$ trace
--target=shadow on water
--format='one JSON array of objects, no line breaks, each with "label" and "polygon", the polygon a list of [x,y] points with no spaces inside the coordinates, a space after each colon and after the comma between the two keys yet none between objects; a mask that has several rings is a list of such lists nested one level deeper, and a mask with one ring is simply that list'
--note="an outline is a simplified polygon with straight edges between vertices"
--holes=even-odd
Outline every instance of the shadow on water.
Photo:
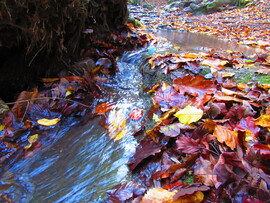
[{"label": "shadow on water", "polygon": [[103,91],[104,97],[94,100],[96,104],[104,102],[109,103],[115,103],[115,108],[111,112],[121,110],[127,122],[127,132],[125,137],[119,141],[115,141],[109,138],[106,129],[99,124],[104,117],[100,116],[96,117],[87,124],[83,126],[67,128],[58,133],[59,139],[46,148],[42,149],[33,156],[20,161],[6,172],[0,181],[2,184],[0,191],[4,194],[9,194],[14,202],[31,202],[35,203],[48,202],[102,202],[102,199],[106,197],[106,191],[123,181],[127,180],[129,177],[128,169],[126,165],[130,157],[134,154],[137,142],[133,135],[144,125],[144,118],[138,121],[134,121],[127,115],[134,109],[141,109],[146,113],[148,108],[146,96],[142,92],[142,88],[143,78],[140,72],[140,68],[145,65],[147,55],[169,51],[172,46],[170,42],[182,48],[194,50],[202,50],[204,47],[239,50],[248,54],[252,52],[248,48],[226,42],[209,36],[193,33],[186,33],[167,31],[160,31],[157,35],[168,38],[169,42],[158,45],[141,50],[125,53],[118,62],[119,70],[115,77],[109,78],[106,83],[99,84]]}]

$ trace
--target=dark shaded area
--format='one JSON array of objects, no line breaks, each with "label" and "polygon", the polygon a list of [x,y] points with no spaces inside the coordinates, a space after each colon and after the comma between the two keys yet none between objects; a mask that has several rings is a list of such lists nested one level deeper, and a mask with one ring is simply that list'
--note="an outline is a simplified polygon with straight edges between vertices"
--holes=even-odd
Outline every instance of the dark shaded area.
[{"label": "dark shaded area", "polygon": [[18,93],[22,90],[35,86],[41,77],[52,77],[57,75],[60,71],[68,68],[72,63],[80,58],[80,44],[82,44],[85,29],[89,29],[95,40],[110,41],[110,33],[117,31],[125,31],[125,23],[128,16],[127,1],[117,0],[71,0],[67,1],[63,0],[59,1],[53,0],[3,0],[0,5],[0,97],[7,101],[13,101]]}]

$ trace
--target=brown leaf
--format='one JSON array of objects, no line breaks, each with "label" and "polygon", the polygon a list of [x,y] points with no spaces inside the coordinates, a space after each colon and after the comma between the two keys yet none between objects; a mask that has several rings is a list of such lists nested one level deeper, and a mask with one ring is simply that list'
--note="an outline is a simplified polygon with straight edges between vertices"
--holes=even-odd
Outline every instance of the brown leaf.
[{"label": "brown leaf", "polygon": [[179,136],[176,142],[177,149],[183,150],[181,151],[185,153],[186,153],[190,154],[188,153],[193,153],[200,150],[202,147],[203,146],[199,146],[200,140],[195,140],[190,137],[186,135],[182,135],[180,136]]},{"label": "brown leaf", "polygon": [[[174,201],[181,199],[185,197],[189,197],[190,199],[191,200],[185,202],[189,203],[187,202],[201,202],[203,200],[204,196],[202,192],[200,191],[208,191],[210,188],[208,186],[202,185],[198,185],[200,186],[187,186],[189,187],[179,189],[175,195],[174,196]],[[196,195],[197,197],[195,201],[195,199]],[[191,195],[193,196],[188,196]]]}]

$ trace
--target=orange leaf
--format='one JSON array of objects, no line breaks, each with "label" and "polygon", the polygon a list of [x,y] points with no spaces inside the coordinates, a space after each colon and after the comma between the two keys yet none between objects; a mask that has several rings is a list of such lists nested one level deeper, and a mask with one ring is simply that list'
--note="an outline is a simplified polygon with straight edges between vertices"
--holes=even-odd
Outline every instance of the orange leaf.
[{"label": "orange leaf", "polygon": [[263,127],[270,127],[270,115],[261,115],[257,120],[256,118],[255,124],[258,125],[262,126]]},{"label": "orange leaf", "polygon": [[180,197],[176,199],[174,199],[174,197],[177,192],[176,190],[171,192],[162,188],[158,187],[159,188],[154,188],[147,191],[147,192],[144,196],[140,202],[141,203],[198,203],[202,202],[204,198],[204,194],[200,191],[196,191],[192,194],[188,194]]},{"label": "orange leaf", "polygon": [[103,103],[99,104],[96,108],[94,113],[97,114],[103,114],[113,109],[115,105],[116,104],[108,103]]},{"label": "orange leaf", "polygon": [[228,146],[233,150],[236,146],[238,142],[238,137],[236,132],[234,131],[229,130],[228,128],[223,126],[217,125],[215,129],[213,134],[217,139],[220,143],[224,143]]}]

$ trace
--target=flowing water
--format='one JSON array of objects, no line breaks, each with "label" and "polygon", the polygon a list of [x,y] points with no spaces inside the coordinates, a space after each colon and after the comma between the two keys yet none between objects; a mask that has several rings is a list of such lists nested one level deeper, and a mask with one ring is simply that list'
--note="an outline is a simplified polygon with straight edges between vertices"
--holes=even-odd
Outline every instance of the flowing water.
[{"label": "flowing water", "polygon": [[[175,44],[185,47],[186,50],[197,50],[206,47],[216,46],[220,43],[221,48],[230,49],[230,45],[227,46],[226,42],[212,38],[207,37],[209,43],[205,45],[206,41],[205,35],[198,35],[177,33],[173,32],[164,31],[157,34],[169,39],[173,43],[167,42],[140,50],[125,53],[118,61],[119,71],[114,77],[108,78],[108,82],[99,84],[103,90],[104,98],[94,100],[96,104],[104,102],[115,104],[115,108],[109,113],[113,114],[116,111],[121,111],[122,116],[127,122],[127,132],[124,138],[118,141],[109,138],[108,133],[104,127],[99,124],[104,120],[103,116],[98,116],[85,125],[64,128],[54,136],[59,138],[54,143],[38,152],[33,156],[20,161],[4,173],[0,181],[10,186],[0,188],[2,193],[10,195],[14,202],[35,202],[39,203],[46,202],[102,202],[102,199],[106,197],[106,191],[123,181],[127,180],[129,177],[128,169],[126,165],[129,159],[134,153],[137,145],[137,141],[133,136],[135,132],[139,131],[144,124],[144,118],[138,121],[131,120],[128,115],[133,109],[141,109],[146,114],[148,101],[142,90],[143,77],[140,72],[140,68],[145,65],[146,57],[156,52],[162,53],[170,51]],[[197,37],[201,37],[199,41]]]}]

